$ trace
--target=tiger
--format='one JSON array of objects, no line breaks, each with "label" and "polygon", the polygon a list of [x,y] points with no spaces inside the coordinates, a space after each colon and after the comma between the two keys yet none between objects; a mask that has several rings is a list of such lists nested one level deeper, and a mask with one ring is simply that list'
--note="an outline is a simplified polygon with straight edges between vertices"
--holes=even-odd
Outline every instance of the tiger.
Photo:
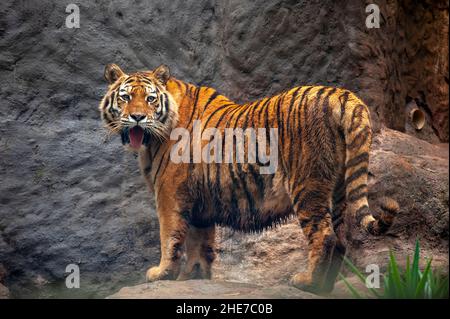
[{"label": "tiger", "polygon": [[[308,258],[306,270],[293,274],[290,284],[302,290],[319,294],[331,292],[350,243],[349,235],[354,227],[375,236],[382,235],[390,228],[399,209],[398,203],[390,198],[382,199],[380,212],[374,217],[369,210],[368,197],[368,167],[372,133],[369,108],[350,90],[320,85],[299,86],[274,96],[264,98],[248,103],[236,103],[213,88],[191,84],[173,77],[165,64],[154,69],[127,74],[116,64],[109,64],[105,67],[104,76],[108,83],[108,89],[99,105],[102,120],[109,133],[120,135],[124,148],[138,154],[139,167],[149,189],[154,195],[159,224],[161,253],[159,265],[149,268],[146,273],[146,281],[169,280],[212,279],[212,262],[216,259],[215,232],[217,225],[244,232],[259,232],[294,217],[307,240]],[[261,174],[258,170],[264,163],[239,163],[234,159],[228,163],[183,162],[175,163],[171,158],[172,149],[178,141],[170,136],[177,127],[192,133],[194,121],[200,121],[202,130],[211,128],[223,132],[227,128],[277,128],[278,165],[272,174]],[[270,137],[267,133],[263,139],[266,143]]]}]

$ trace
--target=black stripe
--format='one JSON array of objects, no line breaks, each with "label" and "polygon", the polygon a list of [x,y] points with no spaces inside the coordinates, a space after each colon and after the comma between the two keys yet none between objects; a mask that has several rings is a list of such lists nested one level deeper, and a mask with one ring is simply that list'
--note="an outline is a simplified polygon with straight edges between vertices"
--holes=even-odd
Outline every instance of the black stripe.
[{"label": "black stripe", "polygon": [[209,97],[207,101],[203,107],[203,110],[201,116],[203,119],[203,116],[208,107],[216,98],[221,96],[217,91],[213,90],[213,92]]},{"label": "black stripe", "polygon": [[111,103],[112,99],[112,95],[113,95],[114,92],[112,92],[112,94],[108,95],[106,99],[105,99],[101,109],[104,111],[106,110]]},{"label": "black stripe", "polygon": [[164,93],[160,95],[160,103],[162,104],[161,107],[161,113],[160,117],[161,117],[160,121],[163,123],[165,122],[169,115],[168,100],[167,95]]},{"label": "black stripe", "polygon": [[363,146],[367,141],[369,137],[370,133],[370,128],[366,126],[366,127],[359,132],[354,138],[347,146],[348,149],[351,150],[357,149]]},{"label": "black stripe", "polygon": [[204,106],[203,109],[201,118],[202,116],[203,118],[204,113],[208,107],[212,102],[213,101],[219,96],[221,95],[216,91],[215,90],[208,99],[208,100]]},{"label": "black stripe", "polygon": [[189,86],[189,84],[181,81],[180,82],[184,87],[184,92],[185,92],[184,94],[185,96],[190,95]]},{"label": "black stripe", "polygon": [[[340,122],[342,126],[343,117],[344,119],[346,105],[348,101],[350,92],[349,91],[345,91],[339,98],[339,100],[341,104],[340,117]],[[343,97],[343,102],[342,100]]]},{"label": "black stripe", "polygon": [[258,124],[261,125],[262,120],[261,116],[263,112],[267,106],[270,102],[271,101],[271,97],[270,97],[261,105],[258,115]]},{"label": "black stripe", "polygon": [[357,224],[359,225],[365,217],[371,215],[369,211],[369,207],[366,205],[364,205],[357,209],[355,213],[356,219]]},{"label": "black stripe", "polygon": [[152,82],[152,81],[147,78],[143,77],[141,77],[140,81],[145,83],[149,85],[152,85],[156,87],[157,86],[153,83]]},{"label": "black stripe", "polygon": [[[224,110],[216,124],[214,126],[219,129],[220,129],[220,124],[226,115],[231,114],[227,111],[229,110],[227,109],[225,110]],[[236,106],[236,108],[231,111],[231,112],[235,112],[238,108]],[[229,107],[235,104],[228,104],[227,106]],[[204,126],[204,129],[206,129],[206,126]]]},{"label": "black stripe", "polygon": [[[197,104],[201,89],[202,88],[196,87],[195,86],[196,91],[194,100],[192,104],[192,113],[191,113],[189,121],[187,123],[188,127],[190,127],[195,113],[197,109]],[[191,129],[192,131],[192,126]]]},{"label": "black stripe", "polygon": [[[222,115],[219,120],[216,124],[215,126],[218,127],[218,126],[224,117],[226,115],[230,115],[226,122],[223,129],[228,128],[228,124],[232,122],[233,120],[234,115],[239,111],[241,110],[241,108],[245,105],[236,105],[232,104],[228,106],[233,106],[235,107],[230,110],[228,109],[223,112],[227,114],[222,114]],[[224,150],[225,143],[223,143],[223,148]]]},{"label": "black stripe", "polygon": [[[265,118],[264,116],[265,121],[265,125],[264,125],[266,129],[266,148],[268,144],[270,139],[269,121],[269,105],[268,105],[265,110]],[[272,97],[271,100],[275,98],[278,98],[276,97]]]},{"label": "black stripe", "polygon": [[[232,106],[237,104],[231,103],[226,103],[217,108],[210,114],[209,115],[203,127],[202,134],[207,127],[207,125],[214,115],[221,110],[225,108]],[[225,114],[222,114],[222,118],[224,115]]]},{"label": "black stripe", "polygon": [[302,87],[298,87],[293,93],[290,101],[289,104],[287,111],[288,116],[287,117],[286,124],[286,128],[287,132],[290,132],[290,125],[291,115],[292,109],[298,93],[301,88]]},{"label": "black stripe", "polygon": [[354,202],[364,197],[367,197],[368,193],[367,192],[367,186],[366,184],[362,184],[360,185],[349,192],[348,197],[348,201],[350,202]]},{"label": "black stripe", "polygon": [[150,154],[152,158],[152,160],[155,158],[159,151],[162,144],[160,143],[157,144],[154,154],[152,151],[152,147],[150,150]]},{"label": "black stripe", "polygon": [[[290,131],[290,143],[288,143],[289,147],[288,151],[289,153],[289,163],[293,168],[293,156],[296,149],[301,150],[302,146],[302,121],[301,114],[303,103],[304,101],[306,106],[308,102],[308,94],[314,87],[309,87],[304,90],[300,97],[300,101],[299,101],[297,109],[293,107],[294,112],[293,117],[293,126],[298,130],[292,129]],[[295,143],[299,143],[298,147],[293,148]],[[294,136],[294,132],[296,132],[297,130],[298,136]],[[300,159],[296,159],[297,164]],[[297,122],[297,113],[298,115],[298,125]],[[289,169],[289,175],[291,173]],[[287,177],[290,179],[290,176]],[[293,185],[290,187],[293,188]],[[298,96],[297,99],[298,101]]]},{"label": "black stripe", "polygon": [[[303,92],[300,98],[300,100],[298,104],[298,109],[296,113],[294,110],[294,126],[299,126],[297,127],[299,135],[298,137],[293,136],[291,137],[291,141],[295,141],[297,137],[300,141],[301,137],[302,128],[301,123],[302,121],[301,116],[301,112],[304,100],[306,106],[308,99],[308,94],[313,88],[314,87],[309,87]],[[298,125],[296,125],[296,116],[298,113]],[[294,130],[291,131],[294,132]],[[305,100],[306,97],[306,102]]]},{"label": "black stripe", "polygon": [[302,229],[306,227],[310,222],[311,220],[308,218],[302,218],[300,221],[300,225]]},{"label": "black stripe", "polygon": [[[304,121],[305,119],[304,127],[306,136],[315,136],[317,129],[315,122],[318,118],[317,114],[319,110],[319,106],[321,102],[321,98],[327,89],[327,87],[322,86],[317,92],[315,98],[315,102],[313,107],[309,107],[309,105],[305,103],[304,108]],[[305,143],[309,149],[314,149],[316,146],[316,141],[310,138],[306,138]]]},{"label": "black stripe", "polygon": [[332,112],[332,107],[330,107],[330,98],[337,90],[338,89],[334,88],[328,92],[327,95],[323,104],[323,108],[324,124],[327,129],[330,141],[329,145],[331,146],[331,154],[335,154],[336,152],[336,137],[334,133],[334,129],[331,125],[330,118],[332,117],[331,110]]},{"label": "black stripe", "polygon": [[347,188],[349,184],[365,174],[368,174],[368,169],[367,167],[364,167],[360,168],[356,171],[350,176],[346,179],[346,186]]},{"label": "black stripe", "polygon": [[[242,170],[242,164],[236,162],[237,170],[237,174],[240,180],[240,182],[248,203],[250,212],[253,214],[255,213],[254,203],[254,199],[248,188],[247,181],[246,177]],[[235,130],[238,126],[239,121],[244,112],[241,111],[237,117],[233,128]],[[245,142],[243,146],[245,147]],[[245,139],[245,136],[242,137]],[[244,148],[244,153],[245,153],[245,149]],[[236,142],[236,146],[237,148],[237,144]],[[237,153],[236,156],[237,158]],[[245,158],[245,154],[244,155]]]},{"label": "black stripe", "polygon": [[180,82],[178,80],[172,79],[172,82],[175,83],[176,87],[177,86],[178,91],[182,91],[182,88]]},{"label": "black stripe", "polygon": [[360,154],[355,157],[351,158],[346,164],[346,169],[348,169],[352,167],[369,161],[369,153],[367,152],[365,152]]},{"label": "black stripe", "polygon": [[263,100],[260,100],[256,102],[254,106],[252,111],[252,115],[250,117],[252,127],[255,129],[258,128],[255,125],[256,121],[255,120],[255,114],[256,110],[260,109],[261,104]]},{"label": "black stripe", "polygon": [[293,206],[295,206],[299,200],[301,195],[302,195],[305,190],[305,188],[301,188],[300,191],[298,191],[294,198],[293,203],[292,201]]},{"label": "black stripe", "polygon": [[[230,111],[228,109],[223,112],[227,114],[222,114],[221,118],[220,118],[218,123],[220,123],[224,117],[226,115],[230,115],[230,116],[227,120],[224,126],[224,131],[228,126],[231,120],[232,122],[233,117],[237,111],[241,109],[243,105],[237,105],[235,108]],[[222,146],[222,153],[224,157],[225,151],[225,141],[223,141]],[[232,146],[234,149],[234,136]],[[218,127],[218,124],[216,124],[216,127]],[[232,163],[234,160],[235,159],[232,159]],[[233,153],[234,155],[234,152]]]},{"label": "black stripe", "polygon": [[[240,119],[244,114],[243,110],[242,112],[242,107],[239,108],[240,112],[237,117],[235,121],[235,123],[233,129],[236,129],[238,127],[238,123]],[[245,109],[248,109],[248,105],[247,108],[245,104],[243,107],[245,111]]]},{"label": "black stripe", "polygon": [[[258,119],[257,124],[258,128],[262,128],[261,125],[261,115],[263,112],[268,103],[270,103],[270,98],[267,98],[265,101],[263,100],[258,104],[259,112],[257,118],[258,116]],[[257,133],[256,141],[255,145],[257,154],[257,162],[259,166],[263,166],[259,159],[259,146],[258,135]],[[264,101],[265,102],[263,104],[262,101]],[[256,119],[255,120],[256,122]]]},{"label": "black stripe", "polygon": [[280,141],[278,149],[278,156],[281,161],[282,166],[283,174],[286,175],[286,169],[287,171],[286,163],[283,156],[283,148],[285,144],[284,141],[284,127],[282,118],[281,105],[283,102],[284,104],[284,99],[286,95],[286,93],[282,95],[281,95],[278,101],[276,106],[277,110],[276,112],[277,114],[277,121],[278,133],[279,131],[279,134],[281,129]]},{"label": "black stripe", "polygon": [[[169,156],[166,157],[166,160],[163,166],[163,168],[161,172],[161,175],[164,175],[165,171],[167,168],[170,161],[170,153]],[[162,183],[160,186],[161,189],[162,185]],[[159,172],[155,173],[158,174],[158,173]]]},{"label": "black stripe", "polygon": [[361,104],[358,104],[353,110],[352,115],[350,127],[349,126],[348,133],[349,133],[356,129],[360,126],[363,119],[362,120],[362,115],[365,108],[365,106]]},{"label": "black stripe", "polygon": [[[248,105],[247,110],[245,112],[245,117],[243,125],[241,127],[244,129],[246,129],[248,124],[249,118],[252,117],[256,106],[259,103],[255,102],[251,103],[253,104]],[[252,115],[250,115],[250,111],[252,111]]]},{"label": "black stripe", "polygon": [[169,114],[169,101],[168,97],[166,93],[163,93],[164,101],[165,110],[167,115]]},{"label": "black stripe", "polygon": [[160,159],[159,163],[157,167],[157,169],[153,178],[153,184],[155,183],[160,170],[162,165],[162,163],[164,159],[167,152],[168,148],[167,148],[162,155]]}]

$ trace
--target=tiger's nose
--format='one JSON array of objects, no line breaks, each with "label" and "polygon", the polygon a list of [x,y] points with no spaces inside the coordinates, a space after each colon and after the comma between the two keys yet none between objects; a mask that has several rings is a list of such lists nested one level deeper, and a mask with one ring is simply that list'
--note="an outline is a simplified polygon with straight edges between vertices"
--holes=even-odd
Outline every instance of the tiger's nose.
[{"label": "tiger's nose", "polygon": [[146,116],[141,114],[131,114],[130,117],[136,121],[137,122],[138,122],[146,118]]}]

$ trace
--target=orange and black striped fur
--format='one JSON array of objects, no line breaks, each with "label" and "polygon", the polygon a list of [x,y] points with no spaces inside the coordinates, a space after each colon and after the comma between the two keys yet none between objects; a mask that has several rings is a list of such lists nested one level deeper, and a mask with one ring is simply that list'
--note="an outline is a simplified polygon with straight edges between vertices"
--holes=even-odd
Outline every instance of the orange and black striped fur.
[{"label": "orange and black striped fur", "polygon": [[[326,292],[332,290],[345,250],[344,243],[350,227],[362,227],[372,234],[379,235],[389,228],[398,209],[396,201],[387,199],[382,206],[382,212],[379,219],[375,219],[369,211],[367,195],[369,152],[372,134],[368,108],[361,100],[348,90],[322,86],[307,86],[297,87],[278,95],[246,104],[236,104],[212,88],[195,86],[171,77],[167,66],[161,66],[154,70],[127,75],[115,64],[106,66],[105,76],[111,85],[99,106],[103,119],[110,131],[122,134],[122,142],[139,152],[141,170],[150,188],[154,192],[160,225],[161,258],[160,265],[147,270],[148,281],[166,279],[211,278],[211,264],[215,258],[214,235],[215,225],[222,225],[244,231],[259,231],[295,215],[309,243],[308,270],[293,276],[291,283],[300,289],[317,292]],[[258,164],[240,163],[221,164],[215,163],[173,163],[170,159],[170,149],[177,142],[168,138],[173,128],[182,127],[192,130],[193,120],[201,120],[202,128],[278,128],[278,167],[274,174],[259,175]],[[185,248],[188,262],[182,267],[180,260]],[[136,137],[141,143],[136,145]]]}]

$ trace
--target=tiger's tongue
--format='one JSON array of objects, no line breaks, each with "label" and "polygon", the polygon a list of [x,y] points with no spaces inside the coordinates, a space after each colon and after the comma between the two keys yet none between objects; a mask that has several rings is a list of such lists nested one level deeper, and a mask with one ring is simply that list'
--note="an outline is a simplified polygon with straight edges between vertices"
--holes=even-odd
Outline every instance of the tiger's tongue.
[{"label": "tiger's tongue", "polygon": [[129,133],[130,137],[130,146],[133,148],[137,149],[141,146],[144,133],[143,129],[137,126],[136,126],[132,128],[131,128]]}]

